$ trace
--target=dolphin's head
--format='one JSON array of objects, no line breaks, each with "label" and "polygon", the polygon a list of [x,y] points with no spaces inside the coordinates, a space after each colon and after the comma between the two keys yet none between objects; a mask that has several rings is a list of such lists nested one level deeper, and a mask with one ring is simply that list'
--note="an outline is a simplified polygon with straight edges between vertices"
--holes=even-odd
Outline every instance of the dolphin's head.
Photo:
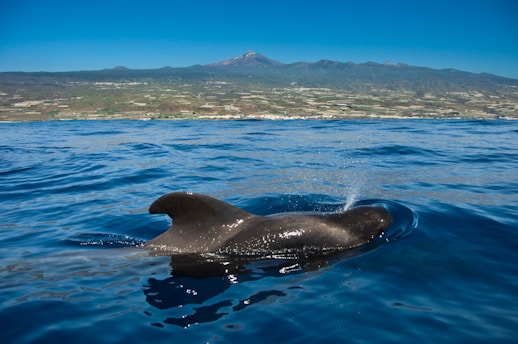
[{"label": "dolphin's head", "polygon": [[333,217],[333,221],[338,224],[349,233],[357,237],[357,240],[364,242],[368,242],[378,236],[382,235],[389,226],[393,223],[393,219],[390,213],[385,208],[376,206],[358,206],[341,213],[335,214]]}]

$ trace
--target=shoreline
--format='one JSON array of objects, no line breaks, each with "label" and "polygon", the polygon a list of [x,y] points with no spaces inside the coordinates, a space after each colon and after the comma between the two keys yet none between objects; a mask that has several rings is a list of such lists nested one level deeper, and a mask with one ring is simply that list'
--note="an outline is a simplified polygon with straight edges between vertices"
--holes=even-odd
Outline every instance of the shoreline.
[{"label": "shoreline", "polygon": [[377,120],[381,121],[392,120],[396,121],[401,120],[462,120],[485,121],[495,121],[497,120],[510,121],[518,120],[518,117],[496,116],[483,116],[471,117],[465,116],[449,117],[427,116],[386,116],[382,115],[348,116],[342,116],[338,117],[332,116],[269,116],[262,117],[256,116],[243,116],[239,117],[233,116],[209,116],[187,117],[153,118],[155,117],[140,117],[119,115],[115,117],[109,117],[97,116],[94,118],[83,117],[85,118],[68,118],[24,119],[0,119],[0,124],[13,123],[47,122],[88,121],[346,121]]}]

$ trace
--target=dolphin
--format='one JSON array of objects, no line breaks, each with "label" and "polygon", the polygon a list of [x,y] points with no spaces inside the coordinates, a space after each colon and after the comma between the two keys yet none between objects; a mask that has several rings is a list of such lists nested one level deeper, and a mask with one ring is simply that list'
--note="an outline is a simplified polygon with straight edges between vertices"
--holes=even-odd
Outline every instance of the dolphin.
[{"label": "dolphin", "polygon": [[150,214],[166,214],[173,219],[172,225],[168,230],[147,242],[144,246],[166,255],[202,255],[211,254],[244,257],[277,257],[335,253],[360,247],[382,236],[384,232],[393,222],[392,216],[385,208],[377,206],[357,206],[341,212],[325,213],[292,213],[264,216],[258,216],[211,197],[204,195],[187,192],[173,192],[160,197],[151,204],[149,210]]}]

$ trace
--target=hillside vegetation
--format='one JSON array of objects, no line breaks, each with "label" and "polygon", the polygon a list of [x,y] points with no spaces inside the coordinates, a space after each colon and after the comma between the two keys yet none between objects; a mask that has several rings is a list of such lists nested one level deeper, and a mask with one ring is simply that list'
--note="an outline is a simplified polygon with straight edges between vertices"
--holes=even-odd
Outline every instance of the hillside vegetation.
[{"label": "hillside vegetation", "polygon": [[0,120],[15,121],[63,119],[104,119],[127,118],[152,119],[207,118],[367,118],[422,117],[445,118],[459,117],[470,118],[518,118],[518,81],[488,74],[476,74],[449,69],[439,70],[413,66],[369,63],[357,64],[323,60],[315,63],[302,62],[293,64],[261,63],[200,65],[184,68],[165,68],[146,70],[131,70],[121,67],[98,71],[19,73],[0,73]]}]

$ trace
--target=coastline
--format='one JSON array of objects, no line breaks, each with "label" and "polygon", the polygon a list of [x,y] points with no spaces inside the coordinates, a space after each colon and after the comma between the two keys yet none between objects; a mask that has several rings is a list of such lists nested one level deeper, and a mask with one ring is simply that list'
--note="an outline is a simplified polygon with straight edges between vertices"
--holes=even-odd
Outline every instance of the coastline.
[{"label": "coastline", "polygon": [[301,87],[297,85],[286,87],[268,87],[263,84],[243,84],[236,82],[210,81],[187,83],[171,82],[80,82],[62,80],[44,84],[41,80],[31,82],[0,82],[0,121],[12,122],[62,120],[217,120],[259,119],[264,120],[295,120],[396,119],[424,118],[445,119],[518,119],[518,86],[504,85],[493,91],[484,92],[475,90],[432,92],[421,92],[405,89],[395,89],[365,85],[361,88],[347,90],[322,87]]},{"label": "coastline", "polygon": [[284,117],[280,116],[267,116],[263,117],[249,116],[236,117],[222,116],[202,116],[194,118],[160,118],[136,117],[120,115],[115,117],[78,118],[61,118],[39,119],[0,119],[0,124],[17,123],[42,122],[60,121],[64,122],[71,121],[302,121],[349,121],[372,120],[380,121],[391,120],[456,120],[472,120],[483,121],[488,120],[492,121],[497,120],[511,121],[518,120],[518,117],[487,117],[483,116],[477,117],[434,117],[430,116],[426,117],[410,116],[367,116],[335,117],[313,116],[309,117],[297,116]]},{"label": "coastline", "polygon": [[[90,98],[67,98],[53,99],[49,98],[29,101],[12,100],[0,95],[0,122],[48,121],[53,120],[321,120],[388,119],[501,119],[514,120],[518,119],[518,97],[503,97],[493,98],[458,100],[457,96],[429,96],[421,98],[406,94],[399,94],[381,97],[375,97],[369,93],[347,95],[347,103],[339,102],[346,96],[336,91],[326,91],[333,94],[320,101],[311,100],[317,97],[311,91],[286,104],[280,104],[283,97],[264,97],[252,99],[233,99],[229,105],[229,99],[221,99],[208,95],[187,97],[180,101],[173,96],[167,97],[162,96],[160,101],[145,103],[125,99],[139,96],[133,91],[126,94],[122,93],[108,101],[100,101],[94,96]],[[286,98],[293,99],[287,91]]]}]

